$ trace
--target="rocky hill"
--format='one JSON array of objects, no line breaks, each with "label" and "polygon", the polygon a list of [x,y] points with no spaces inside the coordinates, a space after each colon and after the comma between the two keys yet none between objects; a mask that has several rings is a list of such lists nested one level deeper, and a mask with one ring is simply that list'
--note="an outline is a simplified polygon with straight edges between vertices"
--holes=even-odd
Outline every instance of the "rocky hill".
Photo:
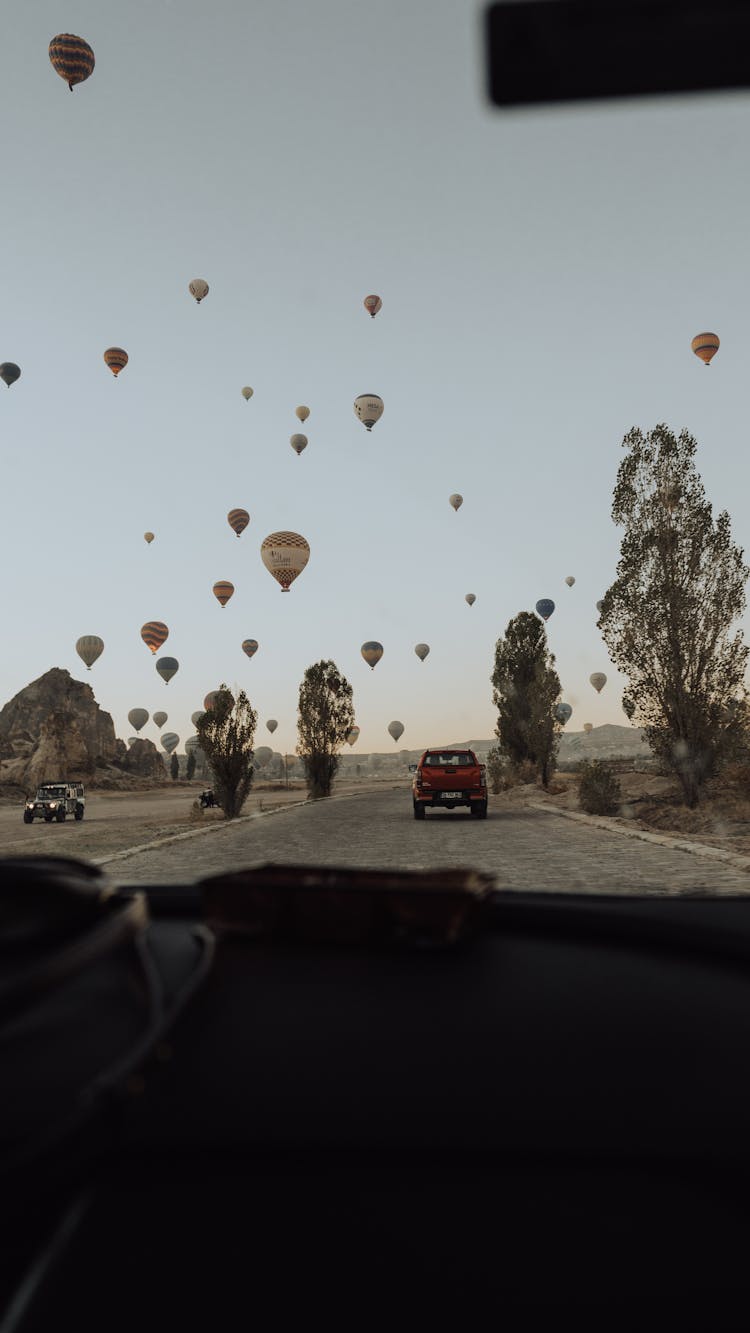
[{"label": "rocky hill", "polygon": [[151,742],[141,741],[129,751],[116,737],[112,717],[100,708],[89,685],[73,679],[67,670],[53,668],[22,689],[0,711],[0,784],[17,786],[31,792],[40,782],[58,779],[81,781],[91,786],[132,786],[135,778],[141,783],[167,782],[161,757]]}]

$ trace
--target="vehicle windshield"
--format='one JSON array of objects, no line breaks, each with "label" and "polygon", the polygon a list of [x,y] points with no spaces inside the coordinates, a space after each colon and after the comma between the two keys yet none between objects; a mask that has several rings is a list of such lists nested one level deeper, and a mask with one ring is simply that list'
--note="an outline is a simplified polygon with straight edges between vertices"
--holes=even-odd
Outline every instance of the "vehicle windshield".
[{"label": "vehicle windshield", "polygon": [[66,788],[63,786],[44,786],[39,788],[37,795],[37,799],[63,798],[66,794]]},{"label": "vehicle windshield", "polygon": [[[680,894],[745,892],[750,884],[750,736],[745,555],[750,542],[750,450],[746,449],[748,90],[500,106],[490,99],[484,2],[322,0],[248,6],[234,0],[198,0],[133,1],[133,38],[116,6],[77,6],[73,79],[33,5],[17,6],[0,92],[13,141],[12,186],[4,196],[2,399],[6,650],[0,668],[0,821],[3,848],[13,855],[86,854],[119,883],[178,882],[261,861],[388,868],[477,867],[505,891]],[[82,773],[87,793],[53,830],[18,809],[49,771]],[[462,768],[473,761],[485,767],[469,805],[416,797],[413,766]],[[513,11],[546,12],[566,6],[517,4]],[[581,69],[560,50],[560,70]]]}]

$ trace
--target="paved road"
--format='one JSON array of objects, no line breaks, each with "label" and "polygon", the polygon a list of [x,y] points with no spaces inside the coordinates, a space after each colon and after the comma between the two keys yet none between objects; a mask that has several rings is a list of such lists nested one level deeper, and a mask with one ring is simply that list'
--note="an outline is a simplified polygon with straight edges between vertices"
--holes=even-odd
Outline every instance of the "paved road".
[{"label": "paved road", "polygon": [[703,891],[715,893],[750,892],[750,875],[719,863],[534,810],[491,810],[485,822],[460,811],[429,813],[424,821],[413,820],[409,791],[398,791],[309,803],[218,828],[214,831],[112,862],[104,867],[112,881],[121,884],[190,882],[210,874],[266,862],[413,869],[471,867],[493,873],[500,888],[569,892],[676,893]]}]

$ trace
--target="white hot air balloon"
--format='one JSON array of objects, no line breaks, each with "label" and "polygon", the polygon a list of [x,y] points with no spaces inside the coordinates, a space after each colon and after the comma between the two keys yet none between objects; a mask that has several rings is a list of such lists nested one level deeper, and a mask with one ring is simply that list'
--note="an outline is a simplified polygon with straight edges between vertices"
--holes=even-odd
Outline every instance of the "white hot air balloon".
[{"label": "white hot air balloon", "polygon": [[208,293],[209,287],[205,280],[199,278],[192,280],[189,284],[189,290],[197,302],[200,303]]},{"label": "white hot air balloon", "polygon": [[404,726],[399,720],[394,720],[389,723],[387,729],[395,743],[399,740],[404,731]]},{"label": "white hot air balloon", "polygon": [[568,587],[574,586],[576,580],[574,576],[567,576],[564,581]]},{"label": "white hot air balloon", "polygon": [[383,414],[384,408],[383,400],[377,394],[362,394],[354,400],[354,412],[364,425],[369,432]]},{"label": "white hot air balloon", "polygon": [[463,502],[463,498],[459,493],[454,493],[449,498],[449,503],[457,513]]},{"label": "white hot air balloon", "polygon": [[605,674],[601,672],[596,672],[591,674],[589,679],[592,686],[599,694],[606,683],[607,679]]},{"label": "white hot air balloon", "polygon": [[414,649],[415,653],[421,661],[424,661],[430,651],[429,645],[425,643],[418,643]]},{"label": "white hot air balloon", "polygon": [[264,539],[261,545],[261,558],[266,568],[281,586],[282,592],[288,592],[291,584],[304,569],[309,561],[310,547],[305,538],[298,533],[287,531],[279,531],[271,534]]}]

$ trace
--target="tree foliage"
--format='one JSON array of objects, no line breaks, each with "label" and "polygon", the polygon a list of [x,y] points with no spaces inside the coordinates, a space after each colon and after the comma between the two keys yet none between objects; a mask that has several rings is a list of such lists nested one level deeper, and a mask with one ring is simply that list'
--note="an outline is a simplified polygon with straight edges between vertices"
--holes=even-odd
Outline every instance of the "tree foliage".
[{"label": "tree foliage", "polygon": [[300,685],[298,716],[298,753],[304,764],[309,800],[329,796],[333,780],[338,769],[340,750],[354,724],[353,689],[332,660],[321,660],[308,668]]},{"label": "tree foliage", "polygon": [[493,794],[498,794],[502,791],[503,787],[505,764],[505,759],[499,746],[495,746],[490,748],[487,754],[486,764],[486,768],[490,786]]},{"label": "tree foliage", "polygon": [[188,781],[192,781],[194,777],[197,762],[194,749],[191,749],[188,754],[186,768],[186,777]]},{"label": "tree foliage", "polygon": [[622,440],[626,453],[620,465],[613,497],[612,518],[623,530],[616,580],[604,596],[599,626],[611,658],[628,681],[622,707],[630,720],[642,726],[654,754],[679,777],[687,805],[696,805],[702,785],[724,759],[733,754],[746,736],[748,719],[747,697],[744,680],[748,649],[734,624],[744,611],[747,571],[742,550],[732,543],[728,513],[722,511],[715,520],[695,464],[696,442],[684,429],[677,437],[662,423],[647,434],[635,427]]},{"label": "tree foliage", "polygon": [[560,681],[554,668],[556,659],[548,651],[545,627],[534,613],[521,612],[508,623],[504,637],[497,641],[492,679],[494,704],[498,709],[498,721],[496,729],[500,750],[514,769],[519,769],[526,761],[531,763],[545,787],[554,769],[560,729],[554,714],[554,707],[560,696]]},{"label": "tree foliage", "polygon": [[170,760],[170,775],[172,780],[175,781],[179,778],[179,760],[177,754],[173,753]]},{"label": "tree foliage", "polygon": [[212,706],[199,719],[196,730],[200,740],[200,747],[211,770],[213,790],[226,818],[230,819],[239,815],[252,786],[253,772],[253,744],[258,719],[244,691],[240,691],[236,699],[226,685],[222,684]]}]

